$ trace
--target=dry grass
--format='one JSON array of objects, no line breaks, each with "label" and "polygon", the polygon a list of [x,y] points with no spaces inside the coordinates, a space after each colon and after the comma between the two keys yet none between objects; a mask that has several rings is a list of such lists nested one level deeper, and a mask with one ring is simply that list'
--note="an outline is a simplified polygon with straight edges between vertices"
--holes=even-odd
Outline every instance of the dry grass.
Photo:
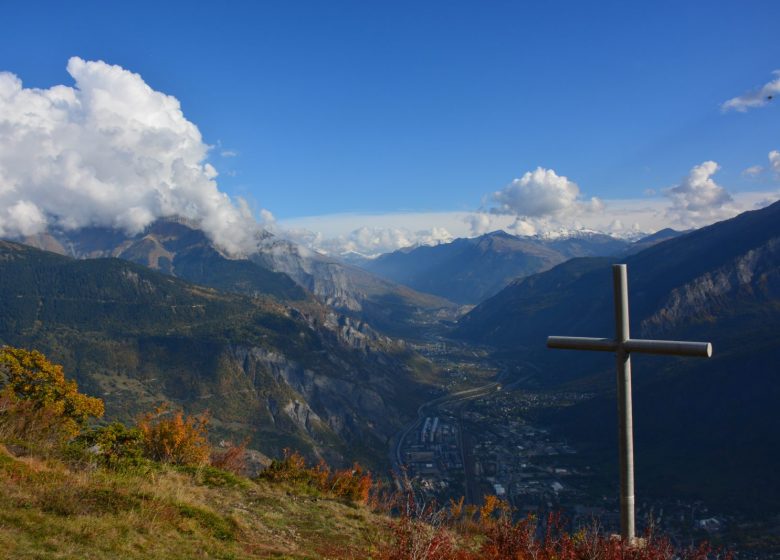
[{"label": "dry grass", "polygon": [[282,487],[261,482],[256,482],[214,469],[181,469],[165,466],[145,471],[119,472],[97,468],[75,471],[61,462],[17,457],[0,446],[0,556],[16,559],[101,559],[105,558],[144,559],[218,558],[225,559],[262,558],[370,558],[372,548],[388,521],[365,508],[324,498],[291,494]]}]

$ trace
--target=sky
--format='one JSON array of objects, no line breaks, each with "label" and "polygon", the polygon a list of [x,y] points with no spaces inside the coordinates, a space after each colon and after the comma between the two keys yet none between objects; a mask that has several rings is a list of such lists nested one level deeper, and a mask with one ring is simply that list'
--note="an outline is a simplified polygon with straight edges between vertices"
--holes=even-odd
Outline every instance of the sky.
[{"label": "sky", "polygon": [[238,254],[253,244],[255,223],[323,251],[372,254],[416,243],[432,243],[502,228],[518,235],[590,227],[625,236],[669,226],[681,229],[703,225],[776,200],[780,189],[780,99],[767,99],[780,91],[780,3],[774,1],[576,2],[365,2],[44,2],[3,0],[0,59],[0,235],[27,235],[48,227],[109,225],[137,232],[158,216],[177,213],[201,220],[216,242]]}]

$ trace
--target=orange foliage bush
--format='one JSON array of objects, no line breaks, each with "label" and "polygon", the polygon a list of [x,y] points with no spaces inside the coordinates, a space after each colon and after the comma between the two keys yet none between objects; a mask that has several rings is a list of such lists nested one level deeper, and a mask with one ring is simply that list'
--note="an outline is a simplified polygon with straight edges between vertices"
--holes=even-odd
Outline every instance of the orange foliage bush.
[{"label": "orange foliage bush", "polygon": [[336,496],[345,498],[356,503],[367,504],[373,484],[371,473],[364,470],[359,464],[355,463],[352,469],[348,469],[337,471],[332,475],[328,483],[330,486],[330,493]]},{"label": "orange foliage bush", "polygon": [[274,461],[265,470],[261,472],[258,478],[277,483],[284,483],[299,487],[313,489],[338,498],[343,498],[357,503],[364,504],[368,502],[373,485],[371,473],[363,469],[359,464],[355,463],[352,469],[348,469],[332,472],[324,461],[313,467],[307,466],[305,458],[299,453],[285,449],[283,459]]},{"label": "orange foliage bush", "polygon": [[142,431],[144,442],[144,452],[147,457],[153,460],[181,465],[202,465],[208,463],[210,454],[210,447],[207,440],[208,424],[208,416],[204,414],[195,416],[185,416],[181,409],[172,413],[166,405],[162,405],[153,411],[142,416],[138,420],[138,428]]}]

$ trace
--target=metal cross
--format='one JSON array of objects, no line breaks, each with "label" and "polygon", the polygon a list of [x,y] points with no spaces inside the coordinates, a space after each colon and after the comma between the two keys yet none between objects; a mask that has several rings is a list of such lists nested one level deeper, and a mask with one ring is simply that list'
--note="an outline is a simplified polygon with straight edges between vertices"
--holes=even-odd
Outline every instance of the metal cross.
[{"label": "metal cross", "polygon": [[627,286],[627,268],[625,264],[617,264],[612,266],[614,291],[616,335],[614,339],[577,337],[549,336],[546,347],[560,349],[587,350],[614,352],[616,354],[619,427],[620,479],[621,536],[627,543],[633,543],[635,538],[635,507],[634,484],[632,411],[630,352],[656,354],[704,357],[712,357],[712,345],[707,342],[687,342],[631,339],[629,333],[628,293]]}]

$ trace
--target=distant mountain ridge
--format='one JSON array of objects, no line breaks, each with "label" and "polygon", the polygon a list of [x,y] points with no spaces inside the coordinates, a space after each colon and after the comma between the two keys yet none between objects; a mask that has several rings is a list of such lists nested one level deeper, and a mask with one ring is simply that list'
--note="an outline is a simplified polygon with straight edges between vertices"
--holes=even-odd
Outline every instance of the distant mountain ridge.
[{"label": "distant mountain ridge", "polygon": [[501,229],[478,237],[457,239],[449,243],[404,249],[362,262],[360,266],[380,276],[422,292],[431,293],[462,304],[476,304],[498,292],[514,279],[546,270],[573,257],[584,256],[600,256],[618,254],[630,246],[630,242],[596,232],[569,232],[565,235],[524,237],[512,235]]},{"label": "distant mountain ridge", "polygon": [[130,235],[109,228],[87,228],[70,231],[55,231],[23,239],[27,244],[78,258],[117,257],[199,284],[248,295],[270,295],[282,300],[304,300],[312,294],[338,311],[369,322],[376,327],[395,335],[412,333],[416,327],[438,317],[455,318],[457,306],[439,297],[419,293],[357,268],[320,255],[266,232],[258,235],[256,252],[244,258],[234,258],[223,253],[195,224],[176,217],[157,220],[138,235]]}]

